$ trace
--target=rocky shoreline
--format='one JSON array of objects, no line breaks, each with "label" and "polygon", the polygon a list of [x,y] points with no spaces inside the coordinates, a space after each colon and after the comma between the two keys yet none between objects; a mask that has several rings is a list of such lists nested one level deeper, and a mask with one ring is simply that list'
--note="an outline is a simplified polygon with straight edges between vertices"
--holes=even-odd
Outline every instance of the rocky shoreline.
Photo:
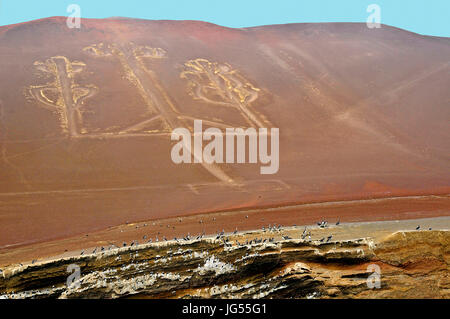
[{"label": "rocky shoreline", "polygon": [[[382,238],[364,238],[326,242],[290,239],[248,244],[236,244],[251,236],[264,235],[262,231],[236,235],[226,244],[222,239],[206,238],[199,240],[178,242],[172,241],[120,248],[99,253],[55,260],[4,269],[0,275],[0,299],[29,298],[235,298],[450,298],[449,264],[450,260],[450,230],[432,230],[427,231],[397,231]],[[68,287],[67,280],[77,266],[80,272],[78,281]],[[375,286],[369,287],[374,275],[379,275],[379,288]]]}]

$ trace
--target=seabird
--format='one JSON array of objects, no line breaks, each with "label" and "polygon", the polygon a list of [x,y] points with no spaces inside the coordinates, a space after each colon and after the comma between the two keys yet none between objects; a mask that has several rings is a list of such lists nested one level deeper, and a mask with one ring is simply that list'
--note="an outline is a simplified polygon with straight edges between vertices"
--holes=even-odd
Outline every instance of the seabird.
[{"label": "seabird", "polygon": [[320,241],[322,244],[325,240],[325,238],[322,238]]},{"label": "seabird", "polygon": [[336,226],[339,226],[340,224],[340,219],[339,219],[336,224]]},{"label": "seabird", "polygon": [[327,238],[327,242],[331,241],[331,240],[333,236],[331,235]]},{"label": "seabird", "polygon": [[421,226],[419,224],[416,228],[416,230],[420,230]]}]

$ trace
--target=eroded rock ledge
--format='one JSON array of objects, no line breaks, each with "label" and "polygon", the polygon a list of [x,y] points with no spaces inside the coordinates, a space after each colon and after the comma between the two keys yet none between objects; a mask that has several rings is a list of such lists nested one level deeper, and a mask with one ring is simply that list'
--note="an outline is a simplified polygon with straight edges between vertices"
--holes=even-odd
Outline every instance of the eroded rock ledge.
[{"label": "eroded rock ledge", "polygon": [[[68,258],[21,267],[5,269],[0,276],[0,298],[125,298],[129,297],[152,298],[450,298],[449,262],[450,258],[450,231],[413,231],[408,232],[397,232],[380,240],[368,238],[325,243],[304,241],[294,239],[268,243],[227,247],[222,241],[208,238],[199,241],[158,243],[117,249],[99,254]],[[367,270],[370,265],[378,265],[381,272],[379,289],[368,289],[367,277],[375,275]],[[79,287],[65,285],[70,274],[67,270],[69,265],[79,265],[81,273]]]}]

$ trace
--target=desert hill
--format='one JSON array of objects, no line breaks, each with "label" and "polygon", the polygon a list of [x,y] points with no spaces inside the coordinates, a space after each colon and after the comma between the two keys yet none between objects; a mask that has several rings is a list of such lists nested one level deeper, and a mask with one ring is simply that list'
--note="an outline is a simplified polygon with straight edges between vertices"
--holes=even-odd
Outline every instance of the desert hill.
[{"label": "desert hill", "polygon": [[[65,18],[54,17],[0,28],[0,247],[54,239],[107,228],[130,222],[250,207],[282,206],[286,204],[366,199],[370,198],[448,194],[450,189],[449,161],[450,147],[450,39],[424,36],[384,25],[377,30],[358,23],[295,24],[233,29],[196,21],[155,21],[124,19],[83,19],[81,29],[68,29]],[[175,165],[170,158],[171,147],[170,132],[177,127],[192,127],[195,118],[213,127],[280,127],[280,169],[277,175],[260,175],[259,165],[242,164],[196,165]]]}]

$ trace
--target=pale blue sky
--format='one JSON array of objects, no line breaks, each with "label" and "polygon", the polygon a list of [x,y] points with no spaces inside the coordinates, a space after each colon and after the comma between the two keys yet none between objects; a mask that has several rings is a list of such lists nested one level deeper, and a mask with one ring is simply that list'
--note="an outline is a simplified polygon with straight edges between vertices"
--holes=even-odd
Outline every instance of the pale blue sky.
[{"label": "pale blue sky", "polygon": [[0,0],[0,25],[4,25],[28,21],[49,16],[67,16],[67,5],[72,4],[81,5],[82,17],[91,18],[103,18],[117,16],[151,19],[198,20],[210,22],[229,27],[244,27],[273,24],[312,22],[365,22],[368,16],[366,9],[369,4],[378,4],[381,8],[381,23],[394,26],[422,34],[450,37],[450,0],[125,0]]}]

